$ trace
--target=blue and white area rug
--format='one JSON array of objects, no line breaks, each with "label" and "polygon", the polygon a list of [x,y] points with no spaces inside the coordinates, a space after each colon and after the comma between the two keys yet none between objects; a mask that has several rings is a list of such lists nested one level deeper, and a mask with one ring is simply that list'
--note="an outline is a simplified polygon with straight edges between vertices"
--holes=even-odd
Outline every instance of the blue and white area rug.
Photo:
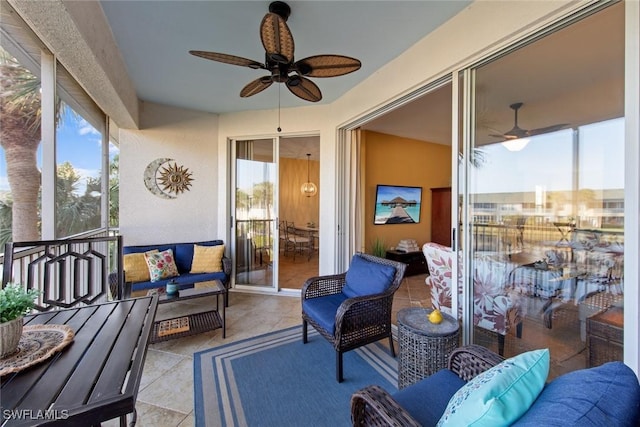
[{"label": "blue and white area rug", "polygon": [[397,391],[397,362],[383,345],[376,343],[343,354],[344,382],[338,383],[335,377],[335,352],[332,346],[313,329],[309,327],[309,341],[305,346],[302,342],[302,327],[298,326],[194,353],[194,389],[195,423],[197,427],[212,426],[287,427],[350,426],[350,399],[353,392],[370,384],[378,384],[390,392]]}]

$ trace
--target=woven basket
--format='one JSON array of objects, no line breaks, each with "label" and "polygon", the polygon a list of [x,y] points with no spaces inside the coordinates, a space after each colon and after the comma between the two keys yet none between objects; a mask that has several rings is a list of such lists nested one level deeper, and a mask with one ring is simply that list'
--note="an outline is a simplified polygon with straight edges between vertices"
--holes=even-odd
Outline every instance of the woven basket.
[{"label": "woven basket", "polygon": [[10,355],[16,351],[22,334],[23,326],[23,320],[21,315],[20,317],[8,322],[0,323],[0,359]]}]

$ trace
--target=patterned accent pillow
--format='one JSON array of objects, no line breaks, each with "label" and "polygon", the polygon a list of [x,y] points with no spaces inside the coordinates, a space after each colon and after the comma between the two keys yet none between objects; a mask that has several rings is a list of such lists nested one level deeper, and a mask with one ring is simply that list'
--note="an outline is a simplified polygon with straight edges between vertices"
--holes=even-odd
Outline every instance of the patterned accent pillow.
[{"label": "patterned accent pillow", "polygon": [[548,348],[526,352],[505,360],[492,368],[480,374],[460,388],[450,399],[446,409],[437,426],[493,426],[510,425],[520,418],[530,407],[543,389],[548,375],[550,358]]},{"label": "patterned accent pillow", "polygon": [[178,276],[179,274],[175,262],[172,249],[168,249],[164,251],[153,253],[145,253],[144,255],[149,271],[151,283],[164,279]]}]

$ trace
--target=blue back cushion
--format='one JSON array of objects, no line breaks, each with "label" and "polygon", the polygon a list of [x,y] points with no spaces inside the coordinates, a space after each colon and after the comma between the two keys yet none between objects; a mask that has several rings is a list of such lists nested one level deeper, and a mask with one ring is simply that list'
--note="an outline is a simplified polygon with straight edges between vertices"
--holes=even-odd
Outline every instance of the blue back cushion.
[{"label": "blue back cushion", "polygon": [[354,297],[370,295],[381,293],[388,289],[392,283],[396,272],[395,267],[389,265],[385,265],[369,261],[357,255],[354,255],[346,275],[345,282],[342,292],[348,297]]},{"label": "blue back cushion", "polygon": [[168,249],[172,249],[175,257],[175,245],[171,244],[165,244],[161,245],[155,245],[133,246],[123,246],[123,254],[144,253],[156,249],[160,252],[164,251]]},{"label": "blue back cushion", "polygon": [[622,362],[609,362],[598,367],[570,372],[557,378],[545,386],[542,392],[526,413],[516,422],[513,426],[567,426],[571,425],[590,426],[640,426],[640,386],[634,372]]},{"label": "blue back cushion", "polygon": [[443,369],[424,379],[393,394],[393,398],[415,419],[423,426],[435,426],[445,410],[451,397],[466,383],[453,372],[447,369]]},{"label": "blue back cushion", "polygon": [[180,273],[189,272],[191,271],[192,264],[194,251],[194,244],[201,246],[215,246],[223,244],[223,240],[210,240],[212,241],[197,242],[185,243],[181,243],[175,244],[174,256],[177,268]]},{"label": "blue back cushion", "polygon": [[159,251],[163,251],[167,249],[172,249],[176,265],[180,274],[191,272],[194,250],[194,244],[202,246],[214,246],[224,244],[223,240],[212,240],[208,241],[187,243],[169,244],[148,245],[140,246],[123,246],[123,254],[141,253],[156,249]]}]

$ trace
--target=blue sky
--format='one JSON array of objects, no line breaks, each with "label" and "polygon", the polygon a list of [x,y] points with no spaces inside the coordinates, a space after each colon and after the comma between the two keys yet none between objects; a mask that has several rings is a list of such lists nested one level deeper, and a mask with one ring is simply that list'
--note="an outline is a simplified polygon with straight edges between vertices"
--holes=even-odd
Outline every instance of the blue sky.
[{"label": "blue sky", "polygon": [[397,186],[379,185],[377,188],[377,194],[376,203],[380,203],[386,200],[391,200],[396,197],[401,197],[407,201],[411,200],[420,201],[421,197],[421,187],[407,187]]},{"label": "blue sky", "polygon": [[[472,170],[470,178],[471,186],[470,191],[477,194],[511,192],[526,192],[535,191],[538,186],[548,191],[568,191],[572,189],[573,159],[573,130],[568,129],[543,135],[532,137],[523,150],[515,152],[507,150],[502,144],[494,144],[480,147],[485,153],[487,162],[481,166]],[[620,118],[579,127],[579,140],[578,169],[580,189],[624,189],[624,119]]]},{"label": "blue sky", "polygon": [[[65,113],[61,124],[57,130],[57,164],[61,164],[67,161],[72,164],[75,170],[83,177],[98,177],[101,167],[101,135],[91,124],[81,117],[70,113]],[[4,150],[0,146],[0,192],[10,190],[7,179],[6,162]],[[110,157],[118,153],[118,148],[112,144],[109,145]],[[38,167],[42,164],[41,146],[37,155]],[[78,190],[81,194],[84,190],[84,178]]]}]

